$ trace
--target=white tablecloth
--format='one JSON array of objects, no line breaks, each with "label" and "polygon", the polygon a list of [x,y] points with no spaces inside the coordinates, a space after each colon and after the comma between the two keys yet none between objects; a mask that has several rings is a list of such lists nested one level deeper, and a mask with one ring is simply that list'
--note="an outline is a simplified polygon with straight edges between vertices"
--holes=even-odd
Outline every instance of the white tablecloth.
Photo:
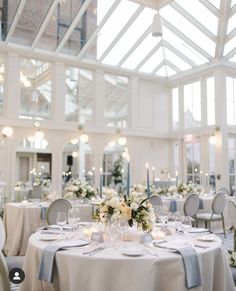
[{"label": "white tablecloth", "polygon": [[[122,255],[122,248],[114,248],[111,246],[93,256],[84,255],[81,253],[90,248],[88,247],[76,248],[64,251],[57,252],[55,258],[56,263],[54,271],[53,284],[38,280],[38,271],[43,249],[48,243],[39,240],[39,235],[38,233],[31,236],[29,243],[23,268],[26,274],[25,280],[20,287],[20,291],[81,291],[141,291],[145,290],[150,291],[187,291],[185,284],[185,275],[182,258],[179,254],[174,253],[154,247],[147,249],[160,255],[156,258],[145,251],[144,256],[130,257]],[[199,258],[202,280],[202,287],[192,288],[191,291],[234,291],[235,289],[231,273],[224,253],[219,241],[207,243],[210,247],[207,249],[196,248]],[[144,248],[140,243],[139,247]]]},{"label": "white tablecloth", "polygon": [[[26,252],[29,237],[33,234],[36,229],[42,226],[46,225],[46,221],[41,219],[41,208],[43,208],[38,205],[33,203],[8,203],[5,205],[4,218],[4,223],[7,234],[7,238],[5,248],[5,250],[8,256],[15,256],[17,255],[24,256]],[[78,206],[80,210],[80,221],[92,221],[93,208],[95,208],[90,204],[79,204],[75,201],[73,201],[72,204]]]}]

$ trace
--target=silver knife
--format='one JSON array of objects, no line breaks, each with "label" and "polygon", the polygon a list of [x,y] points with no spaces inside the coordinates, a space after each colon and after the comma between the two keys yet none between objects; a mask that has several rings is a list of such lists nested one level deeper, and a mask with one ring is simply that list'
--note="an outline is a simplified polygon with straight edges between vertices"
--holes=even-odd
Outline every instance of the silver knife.
[{"label": "silver knife", "polygon": [[96,248],[92,250],[85,252],[83,252],[84,255],[88,254],[88,255],[92,256],[90,255],[93,255],[102,250],[106,248],[104,247],[100,247]]}]

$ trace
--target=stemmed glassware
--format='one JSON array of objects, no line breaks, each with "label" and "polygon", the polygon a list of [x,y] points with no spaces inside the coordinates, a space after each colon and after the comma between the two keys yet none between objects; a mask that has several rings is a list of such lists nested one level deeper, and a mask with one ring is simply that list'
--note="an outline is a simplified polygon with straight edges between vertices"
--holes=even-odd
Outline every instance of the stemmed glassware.
[{"label": "stemmed glassware", "polygon": [[68,222],[72,227],[73,232],[77,227],[79,223],[80,219],[80,212],[79,207],[74,207],[68,210]]},{"label": "stemmed glassware", "polygon": [[126,239],[126,235],[127,231],[128,223],[126,219],[120,219],[119,222],[119,229],[122,236],[122,240],[125,241]]},{"label": "stemmed glassware", "polygon": [[60,227],[60,232],[62,237],[63,226],[66,224],[67,221],[66,212],[58,212],[57,215],[56,221],[58,226]]},{"label": "stemmed glassware", "polygon": [[182,219],[182,229],[185,235],[186,239],[187,240],[189,236],[189,234],[192,224],[191,217],[187,216],[183,216]]}]

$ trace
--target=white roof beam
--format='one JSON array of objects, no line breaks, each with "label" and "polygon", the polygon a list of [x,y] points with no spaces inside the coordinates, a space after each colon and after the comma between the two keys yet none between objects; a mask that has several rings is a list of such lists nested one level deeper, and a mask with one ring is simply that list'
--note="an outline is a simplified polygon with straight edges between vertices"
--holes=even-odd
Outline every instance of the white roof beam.
[{"label": "white roof beam", "polygon": [[224,50],[225,40],[227,31],[228,19],[228,15],[230,8],[231,1],[229,0],[224,0],[226,1],[221,1],[220,8],[221,13],[219,17],[219,21],[217,33],[217,40],[216,44],[215,57],[219,59],[222,58]]},{"label": "white roof beam", "polygon": [[44,19],[43,22],[40,27],[33,42],[31,46],[31,48],[34,48],[40,39],[53,14],[59,2],[59,0],[54,0],[51,5],[49,9],[47,14]]},{"label": "white roof beam", "polygon": [[111,43],[109,46],[102,55],[99,59],[99,61],[102,61],[110,52],[117,43],[121,38],[127,30],[135,20],[140,14],[143,11],[144,7],[140,6],[135,12],[126,24],[122,29]]},{"label": "white roof beam", "polygon": [[193,24],[203,33],[209,38],[213,41],[216,42],[216,36],[211,32],[203,25],[196,19],[184,9],[179,5],[175,2],[170,5],[177,11],[185,18]]},{"label": "white roof beam", "polygon": [[224,56],[224,59],[229,59],[235,55],[236,53],[236,47],[232,49],[228,54]]},{"label": "white roof beam", "polygon": [[193,67],[197,65],[197,64],[190,59],[174,47],[168,42],[163,40],[163,44],[166,48],[170,49],[173,53],[182,59],[191,66]]},{"label": "white roof beam", "polygon": [[117,6],[118,6],[121,1],[122,0],[116,0],[106,14],[100,23],[90,37],[81,50],[77,56],[78,58],[82,58],[86,52],[89,47],[90,46],[97,36],[97,35],[101,29],[113,12]]},{"label": "white roof beam", "polygon": [[236,33],[236,28],[234,28],[227,36],[226,34],[225,43],[226,43],[231,40],[231,39],[235,37]]},{"label": "white roof beam", "polygon": [[63,47],[66,43],[69,38],[73,32],[78,23],[87,9],[92,0],[86,0],[83,4],[81,8],[79,10],[77,14],[71,24],[67,31],[61,40],[58,46],[57,47],[55,52],[58,53]]},{"label": "white roof beam", "polygon": [[174,1],[175,0],[129,0],[131,1],[147,7],[152,8],[158,10]]},{"label": "white roof beam", "polygon": [[205,0],[199,0],[199,3],[200,1],[202,5],[203,5],[216,16],[219,17],[220,14],[218,9],[210,2]]},{"label": "white roof beam", "polygon": [[121,66],[128,58],[134,51],[143,41],[148,35],[151,31],[151,27],[150,25],[147,29],[135,43],[128,51],[125,55],[120,61],[118,64],[118,66]]},{"label": "white roof beam", "polygon": [[174,71],[179,73],[180,71],[181,73],[181,70],[171,62],[169,60],[165,60],[165,65],[166,65],[173,69]]},{"label": "white roof beam", "polygon": [[25,5],[26,1],[27,0],[21,0],[21,1],[18,6],[16,13],[9,30],[7,36],[5,40],[6,43],[8,43],[15,30],[16,26],[21,15]]},{"label": "white roof beam", "polygon": [[236,12],[236,5],[234,5],[230,10],[228,15],[228,19],[232,17]]},{"label": "white roof beam", "polygon": [[163,60],[162,62],[158,64],[152,72],[153,75],[155,75],[157,71],[158,71],[162,68],[161,67],[165,65],[165,63]]},{"label": "white roof beam", "polygon": [[175,34],[179,37],[189,45],[201,55],[208,59],[210,61],[212,58],[213,57],[209,54],[194,42],[190,39],[184,34],[171,24],[166,20],[163,17],[162,19],[162,23]]},{"label": "white roof beam", "polygon": [[143,57],[145,58],[136,66],[135,71],[138,71],[148,60],[160,47],[161,49],[161,41],[159,41],[155,46],[146,56],[147,57]]}]

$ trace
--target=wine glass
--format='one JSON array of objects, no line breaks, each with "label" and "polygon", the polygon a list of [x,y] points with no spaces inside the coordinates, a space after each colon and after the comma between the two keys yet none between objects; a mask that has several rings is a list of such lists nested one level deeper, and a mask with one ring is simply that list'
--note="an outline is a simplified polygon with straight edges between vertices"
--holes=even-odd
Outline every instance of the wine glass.
[{"label": "wine glass", "polygon": [[122,239],[124,242],[126,238],[126,234],[128,225],[127,224],[127,220],[125,219],[120,219],[119,222],[119,229],[121,233],[122,237]]},{"label": "wine glass", "polygon": [[59,212],[58,211],[56,220],[58,227],[59,225],[61,236],[62,234],[63,226],[66,224],[67,220],[66,216],[66,212]]},{"label": "wine glass", "polygon": [[191,217],[189,216],[183,216],[182,219],[182,229],[185,235],[186,239],[188,238],[190,230],[192,226],[192,224]]},{"label": "wine glass", "polygon": [[109,236],[109,239],[111,243],[115,243],[113,242],[118,238],[119,232],[118,223],[116,222],[112,222],[114,223],[110,223],[109,226],[108,232]]},{"label": "wine glass", "polygon": [[74,231],[78,225],[78,224],[80,220],[80,214],[79,207],[74,207],[68,210],[68,223],[72,226],[72,230]]},{"label": "wine glass", "polygon": [[168,222],[168,210],[166,206],[163,206],[159,208],[159,218],[161,222],[163,225],[164,226],[166,226]]}]

